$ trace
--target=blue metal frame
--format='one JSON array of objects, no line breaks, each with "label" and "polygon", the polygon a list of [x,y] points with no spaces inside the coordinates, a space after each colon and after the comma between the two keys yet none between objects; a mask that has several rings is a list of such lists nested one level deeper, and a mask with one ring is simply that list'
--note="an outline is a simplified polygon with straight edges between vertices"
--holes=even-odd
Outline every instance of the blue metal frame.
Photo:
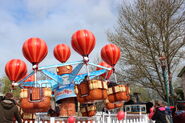
[{"label": "blue metal frame", "polygon": [[[38,71],[42,72],[45,75],[51,79],[43,80],[41,80],[29,82],[23,82],[26,80],[36,72],[36,71],[32,71],[31,73],[18,83],[20,88],[29,87],[36,87],[33,85],[39,84],[41,88],[42,87],[48,87],[48,85],[52,85],[50,86],[52,90],[57,92],[58,96],[56,94],[55,98],[58,100],[63,99],[69,97],[75,97],[74,88],[74,84],[79,84],[84,80],[85,76],[89,76],[90,79],[92,79],[100,75],[105,73],[109,70],[112,70],[112,68],[108,68],[103,66],[94,64],[95,63],[84,63],[84,61],[78,61],[74,62],[70,62],[61,64],[39,67],[37,71]],[[77,63],[77,65],[70,74],[68,74],[58,75],[46,69],[60,67],[68,65],[76,65]],[[97,67],[102,68],[102,69],[78,75],[79,71],[81,70],[84,65],[91,65]],[[65,94],[67,91],[72,92],[69,94]],[[63,93],[64,93],[64,95],[62,95]],[[71,86],[72,84],[73,86]],[[68,90],[65,90],[66,89]]]},{"label": "blue metal frame", "polygon": [[73,65],[77,64],[84,63],[83,61],[78,61],[74,62],[71,62],[59,64],[55,65],[52,65],[40,67],[37,69],[40,70],[46,69],[59,67],[69,65]]}]

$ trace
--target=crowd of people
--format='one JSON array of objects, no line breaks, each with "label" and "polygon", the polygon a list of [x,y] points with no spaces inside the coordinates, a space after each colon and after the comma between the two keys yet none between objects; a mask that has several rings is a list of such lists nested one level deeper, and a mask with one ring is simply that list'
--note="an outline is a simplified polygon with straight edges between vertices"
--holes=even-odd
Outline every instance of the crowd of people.
[{"label": "crowd of people", "polygon": [[[146,104],[150,106],[149,111],[146,112],[149,113],[149,118],[157,123],[185,123],[185,104],[181,103],[179,103],[175,106],[177,107],[173,107],[165,106],[167,105],[163,102],[161,101],[156,101],[154,106],[150,103]],[[5,96],[0,98],[0,123],[13,123],[14,120],[16,120],[19,122],[17,123],[22,123],[21,115],[19,111],[19,104],[15,101],[12,93],[6,93]],[[47,113],[52,114],[52,112],[50,111]]]},{"label": "crowd of people", "polygon": [[150,111],[149,118],[155,121],[155,123],[185,123],[185,104],[181,103],[179,103],[175,106],[177,107],[170,106],[172,107],[168,106],[166,106],[165,102],[159,101],[154,104],[156,105],[149,109],[151,110]]}]

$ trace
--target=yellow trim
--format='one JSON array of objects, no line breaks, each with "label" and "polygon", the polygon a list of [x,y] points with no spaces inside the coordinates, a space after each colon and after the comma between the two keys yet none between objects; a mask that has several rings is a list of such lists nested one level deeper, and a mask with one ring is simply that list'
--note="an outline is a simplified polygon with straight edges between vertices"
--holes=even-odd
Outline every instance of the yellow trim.
[{"label": "yellow trim", "polygon": [[113,94],[113,89],[114,87],[115,91],[114,93],[121,92],[126,92],[126,87],[123,85],[119,85],[109,88],[108,89],[108,95]]},{"label": "yellow trim", "polygon": [[86,111],[86,109],[84,108],[80,108],[81,113],[87,112]]},{"label": "yellow trim", "polygon": [[89,82],[89,86],[90,90],[101,88],[99,89],[108,89],[107,82],[103,81],[103,87],[102,85],[102,81],[98,80],[90,80]]},{"label": "yellow trim", "polygon": [[76,95],[79,93],[77,85],[74,87],[74,91]]},{"label": "yellow trim", "polygon": [[92,106],[87,107],[87,111],[92,111],[96,110],[96,106],[92,105]]},{"label": "yellow trim", "polygon": [[108,103],[109,103],[109,100],[107,99],[103,102]]},{"label": "yellow trim", "polygon": [[50,88],[43,88],[44,96],[51,97],[52,92]]},{"label": "yellow trim", "polygon": [[[96,110],[96,106],[92,105],[93,106],[88,106],[87,109],[88,113],[90,111],[95,111]],[[86,112],[86,108],[84,107],[82,108],[80,108],[81,113],[82,113]]]},{"label": "yellow trim", "polygon": [[20,98],[27,98],[28,96],[28,89],[21,89],[20,96]]}]

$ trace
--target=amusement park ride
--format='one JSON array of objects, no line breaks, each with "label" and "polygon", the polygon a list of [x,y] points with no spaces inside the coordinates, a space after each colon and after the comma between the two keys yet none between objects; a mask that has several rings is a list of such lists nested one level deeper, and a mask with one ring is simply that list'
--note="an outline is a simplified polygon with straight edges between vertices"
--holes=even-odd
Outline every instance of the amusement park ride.
[{"label": "amusement park ride", "polygon": [[[61,62],[61,64],[39,67],[38,64],[47,56],[48,50],[46,43],[42,39],[38,38],[30,38],[24,42],[22,49],[23,54],[26,59],[32,64],[33,71],[29,74],[27,74],[27,67],[25,63],[21,60],[17,59],[13,59],[8,62],[5,67],[5,71],[7,75],[12,82],[12,88],[19,87],[21,88],[20,97],[20,105],[24,113],[29,113],[33,114],[39,112],[48,112],[51,106],[51,98],[53,94],[56,103],[60,106],[60,112],[59,116],[76,116],[76,111],[75,107],[76,103],[76,99],[81,105],[80,109],[82,116],[89,117],[96,115],[96,102],[103,101],[107,110],[111,110],[117,108],[121,108],[123,105],[123,101],[128,101],[130,97],[130,90],[127,85],[119,84],[116,78],[114,66],[115,66],[120,57],[120,48],[113,44],[108,44],[104,46],[101,50],[101,56],[104,61],[97,65],[89,62],[89,55],[95,46],[96,41],[95,37],[91,31],[85,30],[77,30],[72,36],[71,44],[73,49],[83,57],[83,61],[66,62],[71,54],[70,48],[65,44],[60,44],[55,47],[53,53],[56,59]],[[38,78],[38,72],[48,77],[47,79]],[[109,79],[112,73],[115,75],[115,82],[109,81]],[[89,68],[90,65],[96,67],[96,71],[90,71]],[[86,73],[80,73],[80,71],[84,66],[86,70]],[[57,72],[50,71],[49,68],[55,68]]]}]

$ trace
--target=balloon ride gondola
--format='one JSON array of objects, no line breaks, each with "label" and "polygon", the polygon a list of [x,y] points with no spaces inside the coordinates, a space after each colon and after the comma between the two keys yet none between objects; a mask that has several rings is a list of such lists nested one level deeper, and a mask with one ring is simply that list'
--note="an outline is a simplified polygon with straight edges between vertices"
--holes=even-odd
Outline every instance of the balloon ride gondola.
[{"label": "balloon ride gondola", "polygon": [[91,117],[95,115],[96,113],[96,105],[91,104],[89,105],[82,106],[81,105],[80,110],[82,114],[82,116],[89,117]]},{"label": "balloon ride gondola", "polygon": [[108,86],[108,97],[106,101],[105,102],[106,108],[109,110],[119,108],[123,106],[123,102],[131,100],[130,99],[130,87],[129,89],[128,85],[119,84],[115,83],[110,83]]},{"label": "balloon ride gondola", "polygon": [[[89,60],[89,55],[94,48],[96,43],[96,39],[93,33],[88,30],[78,30],[72,35],[71,44],[73,49],[83,57],[83,61],[66,62],[69,58],[71,54],[70,48],[65,44],[59,44],[54,48],[53,53],[54,57],[61,63],[56,65],[51,65],[40,67],[38,66],[41,61],[45,58],[48,52],[48,47],[44,40],[37,38],[30,38],[23,43],[22,51],[24,56],[32,65],[33,70],[30,74],[26,74],[27,70],[26,64],[21,60],[17,59],[13,59],[8,62],[5,67],[5,71],[7,75],[12,82],[12,86],[18,86],[21,88],[20,97],[21,107],[25,113],[29,113],[46,112],[51,108],[51,103],[52,97],[54,97],[55,103],[59,106],[60,110],[59,116],[76,116],[76,110],[77,100],[81,105],[80,109],[82,116],[89,117],[96,115],[96,102],[103,101],[105,102],[105,107],[109,110],[122,107],[123,105],[122,101],[125,101],[129,99],[129,89],[126,85],[118,84],[112,86],[111,81],[109,79],[113,72],[115,76],[115,66],[120,57],[120,50],[117,46],[113,44],[109,44],[103,47],[101,51],[101,56],[104,61],[98,64],[90,63]],[[90,71],[88,67],[90,65],[96,67],[96,71]],[[46,79],[38,78],[38,73],[48,77]],[[80,73],[80,71],[85,65],[86,73]],[[55,68],[56,71],[50,71],[49,68]],[[116,76],[115,77],[115,83],[117,83]]]},{"label": "balloon ride gondola", "polygon": [[89,103],[89,102],[91,103],[95,101],[104,100],[107,98],[107,82],[105,81],[95,80],[91,80],[84,78],[86,79],[79,84],[80,85],[75,86],[75,92],[77,96],[77,99],[79,99],[78,101],[81,103]]}]

